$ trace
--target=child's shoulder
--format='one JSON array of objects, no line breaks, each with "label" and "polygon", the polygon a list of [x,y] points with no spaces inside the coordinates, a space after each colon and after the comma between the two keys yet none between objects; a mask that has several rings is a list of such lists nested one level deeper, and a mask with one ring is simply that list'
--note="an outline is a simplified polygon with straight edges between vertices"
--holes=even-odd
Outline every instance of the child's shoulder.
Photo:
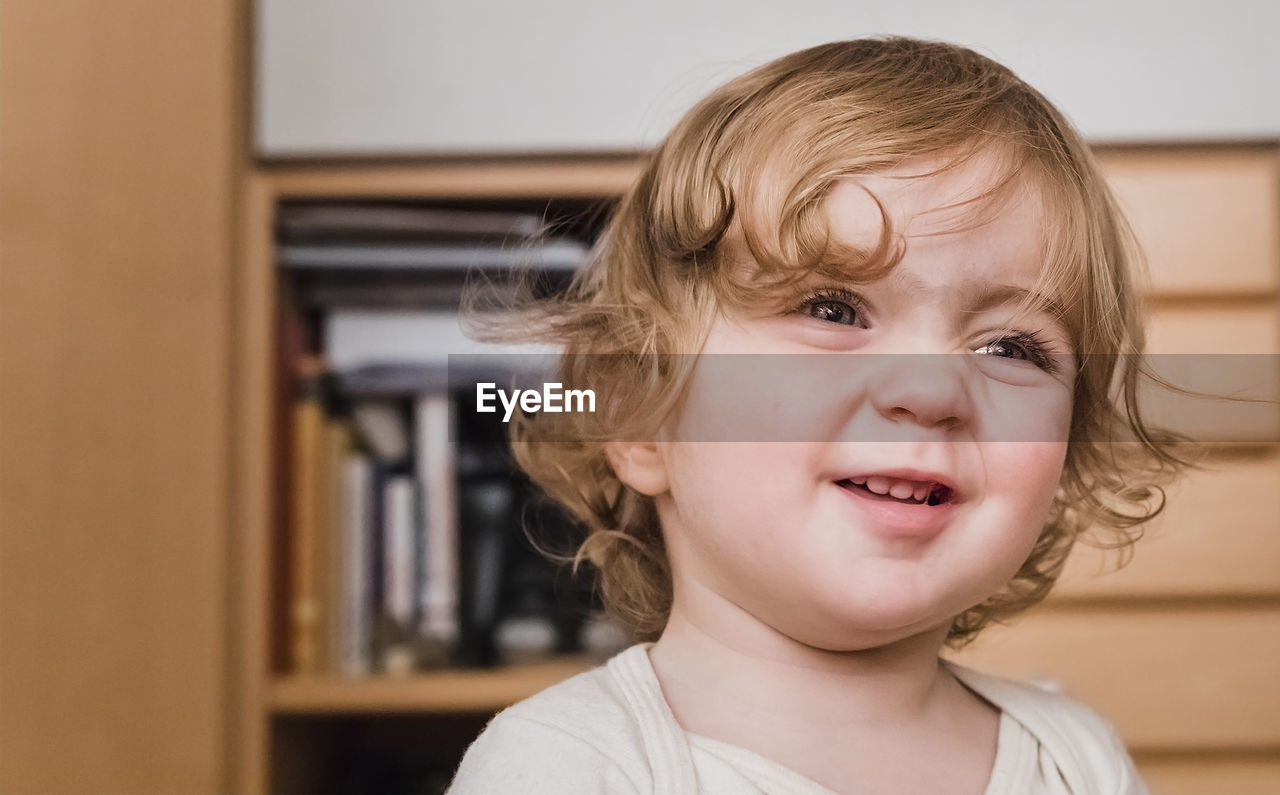
[{"label": "child's shoulder", "polygon": [[599,666],[555,685],[500,712],[490,722],[466,752],[449,792],[453,795],[500,792],[646,791],[641,732],[622,687],[608,666]]},{"label": "child's shoulder", "polygon": [[1124,744],[1111,724],[1088,706],[1061,693],[1051,687],[996,676],[948,662],[948,666],[960,682],[997,707],[1027,730],[1058,765],[1063,774],[1078,781],[1072,792],[1145,792]]},{"label": "child's shoulder", "polygon": [[1114,734],[1110,724],[1086,705],[1063,694],[1051,683],[1038,684],[994,675],[953,663],[948,663],[949,670],[967,687],[1019,720],[1026,720],[1037,726],[1046,720],[1065,732],[1080,733],[1088,736]]}]

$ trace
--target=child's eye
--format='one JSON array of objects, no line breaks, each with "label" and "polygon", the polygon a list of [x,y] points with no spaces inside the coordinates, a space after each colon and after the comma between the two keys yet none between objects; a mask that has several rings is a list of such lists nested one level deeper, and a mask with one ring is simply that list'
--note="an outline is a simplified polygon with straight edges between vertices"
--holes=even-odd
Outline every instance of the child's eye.
[{"label": "child's eye", "polygon": [[825,323],[849,326],[862,325],[865,320],[861,300],[854,294],[842,289],[824,288],[813,293],[796,308],[797,312]]},{"label": "child's eye", "polygon": [[1004,358],[1027,361],[1051,373],[1056,372],[1056,366],[1047,344],[1033,333],[1019,332],[996,340],[977,349],[976,353],[989,354]]}]

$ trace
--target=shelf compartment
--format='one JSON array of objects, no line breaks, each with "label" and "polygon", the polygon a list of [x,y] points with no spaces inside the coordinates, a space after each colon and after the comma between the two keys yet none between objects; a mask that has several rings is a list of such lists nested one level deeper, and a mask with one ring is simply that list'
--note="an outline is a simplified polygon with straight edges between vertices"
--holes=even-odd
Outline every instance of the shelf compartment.
[{"label": "shelf compartment", "polygon": [[362,679],[344,679],[326,676],[280,676],[270,684],[269,708],[274,715],[330,714],[495,712],[599,664],[597,659],[576,656],[490,669],[460,669],[426,673],[401,678],[373,677]]}]

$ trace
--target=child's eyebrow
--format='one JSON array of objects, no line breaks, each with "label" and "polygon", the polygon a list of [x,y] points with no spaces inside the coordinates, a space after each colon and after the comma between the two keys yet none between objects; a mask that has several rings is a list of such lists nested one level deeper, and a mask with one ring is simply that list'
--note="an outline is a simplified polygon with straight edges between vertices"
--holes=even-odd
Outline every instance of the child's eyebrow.
[{"label": "child's eyebrow", "polygon": [[1051,296],[1016,285],[992,284],[981,282],[969,282],[962,290],[962,294],[966,296],[966,303],[973,312],[980,312],[998,306],[1026,301],[1027,305],[1050,314],[1056,318],[1065,318],[1065,311],[1061,303]]},{"label": "child's eyebrow", "polygon": [[942,287],[927,285],[913,274],[901,273],[893,277],[901,287],[913,292],[935,294],[943,290],[956,290],[967,310],[976,313],[1000,306],[1026,301],[1027,305],[1051,315],[1056,319],[1066,318],[1063,304],[1052,296],[1018,285],[996,284],[980,279],[966,279],[954,286]]}]

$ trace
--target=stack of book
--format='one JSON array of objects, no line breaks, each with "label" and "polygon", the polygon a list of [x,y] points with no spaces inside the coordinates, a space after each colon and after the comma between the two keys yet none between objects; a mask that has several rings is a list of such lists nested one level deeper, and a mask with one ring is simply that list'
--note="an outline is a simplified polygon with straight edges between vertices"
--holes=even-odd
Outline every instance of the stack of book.
[{"label": "stack of book", "polygon": [[559,289],[584,262],[590,249],[584,241],[552,232],[541,216],[533,213],[460,210],[385,203],[310,203],[283,204],[277,214],[277,263],[298,289],[299,298],[305,305],[329,307],[456,308],[466,277],[495,283],[536,275],[536,287],[545,290]]},{"label": "stack of book", "polygon": [[[593,608],[589,586],[542,559],[525,538],[525,523],[536,519],[535,534],[566,549],[574,528],[562,514],[542,504],[535,490],[517,473],[506,452],[505,428],[494,415],[477,415],[465,398],[467,383],[449,375],[450,355],[548,349],[478,344],[463,333],[455,302],[462,282],[475,268],[537,268],[571,272],[586,257],[585,243],[547,240],[536,216],[384,206],[285,206],[279,216],[281,284],[277,419],[281,434],[278,486],[276,562],[275,668],[280,671],[345,675],[402,674],[440,665],[485,665],[521,657],[578,650]],[[329,277],[340,272],[388,272],[411,274],[416,286],[412,305],[383,293],[400,289],[358,277],[356,294]]]}]

